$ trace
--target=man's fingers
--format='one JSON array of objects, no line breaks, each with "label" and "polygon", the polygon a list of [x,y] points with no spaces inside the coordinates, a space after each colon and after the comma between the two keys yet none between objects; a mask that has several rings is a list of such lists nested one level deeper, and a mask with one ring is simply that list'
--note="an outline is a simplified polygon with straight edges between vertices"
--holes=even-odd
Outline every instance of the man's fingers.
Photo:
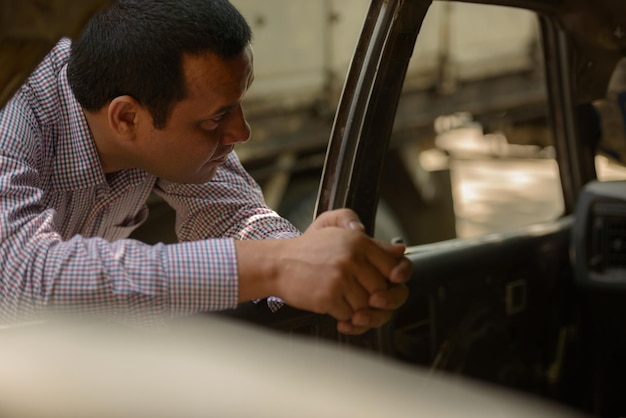
[{"label": "man's fingers", "polygon": [[349,209],[338,209],[322,213],[319,217],[317,217],[307,230],[315,230],[327,227],[335,227],[353,230],[361,232],[365,232],[365,227],[361,222],[357,214],[353,211]]},{"label": "man's fingers", "polygon": [[[382,246],[376,241],[364,236],[363,239],[363,252],[369,264],[378,271],[378,272],[385,280],[389,280],[395,283],[407,281],[411,272],[410,262],[404,256],[404,246],[389,247],[393,251],[389,251],[386,247]],[[377,289],[371,289],[370,292]],[[367,284],[362,282],[364,286]]]},{"label": "man's fingers", "polygon": [[355,312],[352,317],[351,321],[354,326],[359,327],[365,327],[374,328],[379,327],[383,325],[389,321],[392,317],[393,311],[389,310],[368,309]]},{"label": "man's fingers", "polygon": [[367,262],[366,262],[356,268],[355,272],[358,283],[368,292],[368,299],[369,301],[369,296],[377,292],[386,290],[389,286],[389,282],[385,276],[374,266]]},{"label": "man's fingers", "polygon": [[393,283],[404,283],[410,279],[413,268],[411,261],[403,255],[407,248],[402,244],[395,244],[375,239],[373,240],[380,248],[397,257],[395,266],[391,270],[387,278]]},{"label": "man's fingers", "polygon": [[400,283],[406,283],[411,277],[413,270],[413,265],[411,261],[406,257],[402,257],[396,266],[392,270],[389,276],[389,280],[393,283],[399,284]]},{"label": "man's fingers", "polygon": [[348,335],[359,335],[365,333],[371,329],[380,327],[388,322],[392,318],[393,311],[388,310],[368,309],[364,309],[354,313],[350,321],[338,321],[337,328],[338,332]]},{"label": "man's fingers", "polygon": [[406,246],[403,244],[389,243],[391,242],[384,241],[377,239],[372,239],[376,244],[384,250],[393,255],[397,257],[402,257],[406,250]]},{"label": "man's fingers", "polygon": [[[362,248],[366,248],[366,256],[370,264],[379,271],[384,278],[396,283],[401,283],[406,281],[410,276],[410,267],[404,259],[404,254],[406,247],[402,244],[394,244],[379,240],[373,240],[364,235],[362,240],[367,240]],[[312,224],[307,231],[311,231],[318,230],[329,227],[335,227],[357,231],[364,232],[365,229],[358,216],[353,210],[345,208],[325,212],[320,215]],[[370,293],[380,289],[379,281],[372,279],[372,274],[364,276],[365,281],[361,283]]]},{"label": "man's fingers", "polygon": [[356,326],[349,320],[347,321],[339,321],[337,324],[337,331],[342,334],[347,335],[360,335],[370,330],[372,327],[364,327]]},{"label": "man's fingers", "polygon": [[330,305],[331,309],[327,312],[331,316],[339,321],[349,321],[352,316],[354,311],[351,307],[349,302],[344,298],[341,300],[335,302]]},{"label": "man's fingers", "polygon": [[369,308],[369,301],[371,293],[366,290],[355,278],[351,282],[347,287],[345,293],[345,299],[347,303],[351,308],[353,312],[363,309]]},{"label": "man's fingers", "polygon": [[391,286],[388,290],[377,292],[371,295],[369,299],[369,303],[372,308],[387,310],[395,310],[404,304],[408,298],[408,288],[402,284],[396,284]]}]

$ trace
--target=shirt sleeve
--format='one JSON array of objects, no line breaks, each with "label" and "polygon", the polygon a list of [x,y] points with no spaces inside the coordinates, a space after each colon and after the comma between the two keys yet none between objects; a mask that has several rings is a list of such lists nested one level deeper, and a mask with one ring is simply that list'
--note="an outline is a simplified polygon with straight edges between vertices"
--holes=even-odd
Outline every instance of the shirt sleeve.
[{"label": "shirt sleeve", "polygon": [[42,200],[44,193],[41,169],[47,159],[44,153],[40,128],[25,98],[12,100],[0,113],[0,322],[39,318],[48,311],[92,315],[114,320],[147,322],[204,311],[228,309],[236,306],[238,297],[237,270],[233,238],[213,239],[169,245],[148,245],[132,240],[107,241],[100,238],[86,238],[79,235],[64,240],[57,227],[58,218],[55,210],[44,206]]}]

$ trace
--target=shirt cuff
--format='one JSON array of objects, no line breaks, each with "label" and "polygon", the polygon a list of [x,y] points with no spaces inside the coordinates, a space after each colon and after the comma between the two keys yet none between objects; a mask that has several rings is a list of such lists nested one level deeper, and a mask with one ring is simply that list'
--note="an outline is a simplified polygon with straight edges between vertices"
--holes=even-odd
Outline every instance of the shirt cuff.
[{"label": "shirt cuff", "polygon": [[273,296],[267,298],[267,304],[270,310],[274,313],[284,306],[284,304],[285,304],[283,300],[277,297]]}]

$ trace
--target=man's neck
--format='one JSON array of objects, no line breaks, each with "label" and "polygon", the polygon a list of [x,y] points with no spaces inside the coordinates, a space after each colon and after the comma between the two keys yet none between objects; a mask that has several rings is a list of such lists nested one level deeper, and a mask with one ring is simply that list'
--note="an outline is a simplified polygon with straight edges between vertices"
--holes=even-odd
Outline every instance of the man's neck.
[{"label": "man's neck", "polygon": [[105,110],[101,110],[97,112],[90,112],[83,109],[83,112],[86,118],[99,158],[102,169],[105,174],[112,173],[123,169],[128,168],[125,164],[126,159],[116,143],[115,136],[110,131],[108,124],[107,115]]}]

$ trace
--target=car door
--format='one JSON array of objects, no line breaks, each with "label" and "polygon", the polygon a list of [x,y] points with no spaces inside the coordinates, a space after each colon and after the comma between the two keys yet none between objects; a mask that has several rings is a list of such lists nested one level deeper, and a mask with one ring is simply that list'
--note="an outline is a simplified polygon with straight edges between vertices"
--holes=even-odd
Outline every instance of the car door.
[{"label": "car door", "polygon": [[[623,33],[616,22],[624,22],[624,6],[602,1],[591,8],[578,2],[524,1],[481,1],[488,9],[479,8],[471,2],[373,1],[368,13],[337,112],[318,199],[317,213],[346,206],[358,212],[369,231],[373,231],[377,202],[383,187],[394,182],[383,174],[385,152],[394,145],[391,136],[403,86],[408,81],[411,56],[419,50],[422,31],[436,11],[436,7],[470,9],[474,20],[462,22],[449,15],[443,22],[452,27],[468,26],[470,32],[445,39],[460,48],[475,33],[495,26],[494,37],[506,36],[507,27],[502,27],[502,6],[513,6],[535,19],[538,43],[528,47],[541,74],[529,72],[526,77],[541,77],[541,106],[530,107],[526,116],[513,117],[505,106],[500,115],[472,114],[472,107],[434,117],[433,144],[419,144],[419,158],[438,157],[452,171],[457,239],[409,246],[407,253],[414,266],[409,299],[388,327],[360,339],[344,338],[349,344],[366,345],[402,361],[427,367],[434,373],[456,373],[546,396],[605,417],[624,412],[616,379],[624,365],[616,351],[603,349],[611,341],[624,342],[613,331],[591,332],[611,314],[598,308],[609,294],[615,296],[612,286],[605,286],[599,298],[580,283],[581,267],[571,265],[577,246],[587,247],[588,236],[571,239],[576,227],[586,231],[590,219],[579,209],[581,196],[587,196],[603,161],[623,179],[623,169],[597,156],[604,134],[596,100],[604,98],[607,83],[624,51]],[[432,100],[455,101],[444,83],[433,86]],[[610,199],[623,199],[624,186],[618,183]],[[534,88],[527,80],[527,90],[512,90],[511,101]],[[498,49],[486,41],[483,52],[486,57]],[[460,78],[456,87],[461,92],[472,80]],[[425,106],[415,105],[415,115],[429,111],[427,100]],[[493,90],[484,89],[478,96],[488,102]],[[463,62],[459,54],[452,68],[459,71]],[[626,275],[618,263],[617,282]],[[492,21],[481,20],[495,9]],[[520,129],[506,132],[512,123]],[[613,250],[620,251],[614,237]],[[616,306],[624,300],[618,295]]]}]

